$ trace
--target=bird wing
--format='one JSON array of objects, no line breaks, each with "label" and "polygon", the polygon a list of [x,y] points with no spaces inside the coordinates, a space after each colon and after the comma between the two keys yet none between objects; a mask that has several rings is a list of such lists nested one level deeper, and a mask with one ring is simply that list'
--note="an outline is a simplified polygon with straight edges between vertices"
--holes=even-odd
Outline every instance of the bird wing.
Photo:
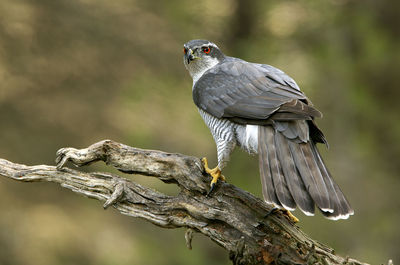
[{"label": "bird wing", "polygon": [[202,77],[195,83],[193,90],[193,98],[196,105],[203,110],[218,118],[227,118],[241,124],[257,124],[261,125],[266,124],[272,120],[280,121],[301,120],[310,120],[315,117],[321,117],[322,115],[318,110],[312,107],[311,103],[307,98],[300,90],[294,80],[280,70],[268,65],[250,63],[237,59],[232,58],[221,63],[204,73]]}]

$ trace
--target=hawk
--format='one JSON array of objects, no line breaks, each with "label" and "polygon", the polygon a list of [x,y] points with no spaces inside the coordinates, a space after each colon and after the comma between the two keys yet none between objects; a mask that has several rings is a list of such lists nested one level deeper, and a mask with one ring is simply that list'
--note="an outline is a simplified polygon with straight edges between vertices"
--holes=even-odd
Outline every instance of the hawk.
[{"label": "hawk", "polygon": [[210,170],[206,157],[202,159],[206,172],[212,176],[210,193],[219,179],[225,180],[220,171],[226,166],[232,152],[237,145],[250,153],[258,154],[260,175],[264,200],[278,208],[292,211],[297,207],[307,215],[314,215],[315,206],[329,219],[346,219],[354,213],[347,200],[327,169],[316,146],[317,142],[328,144],[322,132],[313,120],[322,116],[321,112],[314,108],[311,102],[300,89],[294,80],[282,71],[270,65],[247,62],[241,59],[224,55],[217,45],[207,40],[192,40],[184,44],[184,65],[193,79],[192,96],[201,116],[210,130],[215,141],[217,149],[218,165]]}]

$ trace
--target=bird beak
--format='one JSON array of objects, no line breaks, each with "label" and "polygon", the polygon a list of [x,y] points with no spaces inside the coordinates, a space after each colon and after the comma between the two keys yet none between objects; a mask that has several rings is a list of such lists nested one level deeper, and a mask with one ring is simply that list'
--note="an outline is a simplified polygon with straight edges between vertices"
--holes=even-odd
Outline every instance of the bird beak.
[{"label": "bird beak", "polygon": [[198,58],[199,57],[197,57],[193,55],[193,51],[190,49],[188,49],[187,53],[184,55],[185,59],[187,62],[187,64],[190,64],[190,62]]}]

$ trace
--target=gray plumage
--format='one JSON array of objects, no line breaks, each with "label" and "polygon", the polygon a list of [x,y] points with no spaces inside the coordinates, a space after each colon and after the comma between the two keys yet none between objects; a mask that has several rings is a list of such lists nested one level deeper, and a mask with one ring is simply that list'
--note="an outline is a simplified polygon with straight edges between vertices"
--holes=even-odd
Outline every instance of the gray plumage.
[{"label": "gray plumage", "polygon": [[296,205],[308,215],[314,215],[314,204],[318,207],[326,217],[333,219],[347,219],[353,212],[342,192],[333,180],[324,163],[315,145],[317,143],[327,143],[323,134],[315,124],[314,118],[322,117],[321,113],[313,107],[311,101],[302,93],[294,80],[280,70],[269,65],[250,63],[240,59],[225,56],[214,43],[204,40],[194,40],[184,44],[184,63],[193,79],[193,99],[202,117],[209,128],[217,145],[218,161],[218,166],[221,170],[229,160],[230,155],[237,144],[248,152],[259,154],[259,164],[263,195],[266,202],[294,211]]}]

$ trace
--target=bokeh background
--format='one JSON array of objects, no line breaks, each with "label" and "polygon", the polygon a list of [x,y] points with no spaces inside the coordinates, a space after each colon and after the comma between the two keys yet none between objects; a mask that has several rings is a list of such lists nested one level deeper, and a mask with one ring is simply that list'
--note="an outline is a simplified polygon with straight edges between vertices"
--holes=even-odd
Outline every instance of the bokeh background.
[{"label": "bokeh background", "polygon": [[[308,217],[296,211],[302,229],[314,238],[336,249],[337,253],[375,264],[386,263],[389,258],[400,263],[400,230],[398,225],[400,216],[400,103],[400,28],[400,1],[310,0],[292,1],[196,0],[143,1],[134,0],[1,0],[0,5],[0,157],[23,164],[54,164],[55,150],[68,146],[82,148],[102,139],[111,139],[133,146],[181,153],[201,157],[207,155],[215,164],[216,154],[213,140],[192,102],[191,93],[192,82],[182,63],[182,44],[192,38],[205,38],[216,42],[227,54],[251,61],[267,63],[282,69],[294,78],[325,116],[318,122],[330,142],[330,150],[319,146],[330,169],[355,209],[355,215],[348,220],[336,222],[325,219],[320,215]],[[202,235],[194,235],[193,250],[186,249],[183,229],[167,230],[156,227],[144,221],[123,216],[112,209],[103,211],[99,202],[82,197],[51,183],[19,183],[1,177],[0,182],[0,265],[111,264],[115,265],[136,264],[230,264],[227,253]],[[261,197],[257,164],[257,159],[237,150],[225,172],[228,181]],[[127,176],[158,190],[172,194],[176,191],[174,187],[147,177]],[[100,163],[86,170],[111,170]]]}]

